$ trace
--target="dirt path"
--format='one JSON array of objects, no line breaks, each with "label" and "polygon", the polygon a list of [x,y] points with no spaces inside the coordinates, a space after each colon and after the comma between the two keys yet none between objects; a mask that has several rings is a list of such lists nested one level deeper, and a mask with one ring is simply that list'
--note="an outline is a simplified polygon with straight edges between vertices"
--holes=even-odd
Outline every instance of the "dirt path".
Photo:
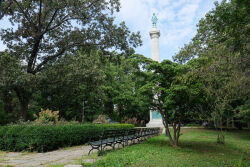
[{"label": "dirt path", "polygon": [[10,152],[8,153],[4,152],[0,152],[0,167],[5,167],[9,166],[14,167],[49,167],[54,164],[76,164],[76,161],[81,159],[85,157],[87,157],[88,151],[90,150],[90,146],[76,146],[78,147],[74,147],[63,149],[58,150],[50,152],[42,153],[20,153]]}]

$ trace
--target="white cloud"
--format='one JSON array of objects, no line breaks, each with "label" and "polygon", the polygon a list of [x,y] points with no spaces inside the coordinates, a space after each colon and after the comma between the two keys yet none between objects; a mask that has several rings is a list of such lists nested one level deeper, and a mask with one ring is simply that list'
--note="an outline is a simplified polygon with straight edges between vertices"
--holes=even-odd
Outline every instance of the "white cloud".
[{"label": "white cloud", "polygon": [[[138,50],[144,50],[148,52],[141,53],[149,57],[151,53],[149,49],[151,46],[149,34],[151,27],[151,21],[152,13],[156,13],[158,17],[158,21],[157,28],[161,31],[160,44],[160,52],[166,53],[166,50],[170,50],[169,55],[165,56],[161,54],[161,59],[170,59],[177,50],[184,45],[184,40],[186,43],[188,38],[190,40],[196,31],[197,18],[197,14],[205,13],[200,7],[202,0],[121,0],[121,11],[118,15],[118,20],[125,20],[129,28],[133,31],[140,31],[144,42],[143,49],[139,48]],[[213,0],[207,0],[210,1],[215,1]],[[207,11],[207,7],[205,10]]]},{"label": "white cloud", "polygon": [[188,1],[186,0],[178,0],[180,1],[173,0],[172,3],[172,7],[175,8],[180,6],[186,3]]},{"label": "white cloud", "polygon": [[171,0],[159,0],[161,1],[157,1],[157,6],[163,7],[163,8],[169,5]]},{"label": "white cloud", "polygon": [[[125,21],[128,26],[130,30],[135,32],[140,31],[142,36],[143,44],[145,44],[141,47],[136,49],[137,52],[142,54],[148,57],[151,57],[151,43],[149,35],[149,32],[152,26],[151,23],[151,18],[153,13],[157,14],[159,20],[157,26],[161,32],[160,43],[160,49],[161,59],[171,59],[175,52],[192,38],[196,31],[196,25],[201,17],[204,17],[205,13],[213,7],[213,2],[216,0],[203,0],[205,1],[197,0],[121,0],[121,9],[119,13],[117,13],[117,22]],[[0,39],[0,51],[5,49],[5,48]],[[0,21],[0,25],[4,26],[3,25],[4,21]]]}]

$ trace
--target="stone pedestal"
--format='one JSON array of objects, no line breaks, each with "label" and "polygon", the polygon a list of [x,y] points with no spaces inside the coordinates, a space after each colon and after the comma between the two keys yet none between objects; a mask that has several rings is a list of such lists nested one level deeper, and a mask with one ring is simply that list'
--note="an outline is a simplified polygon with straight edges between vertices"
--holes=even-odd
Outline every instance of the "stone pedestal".
[{"label": "stone pedestal", "polygon": [[164,128],[163,121],[161,116],[159,112],[155,111],[150,111],[150,120],[148,124],[145,125],[148,127],[159,127]]}]

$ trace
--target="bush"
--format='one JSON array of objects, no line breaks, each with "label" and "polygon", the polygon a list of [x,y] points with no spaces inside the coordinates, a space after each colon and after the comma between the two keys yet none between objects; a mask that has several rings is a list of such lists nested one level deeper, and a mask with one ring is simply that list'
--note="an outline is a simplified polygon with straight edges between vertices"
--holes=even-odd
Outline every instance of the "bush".
[{"label": "bush", "polygon": [[51,123],[56,124],[58,123],[59,119],[59,111],[54,111],[47,109],[48,110],[41,109],[41,113],[40,111],[38,115],[34,114],[35,119],[36,118],[35,122],[37,122],[47,124],[51,122]]},{"label": "bush", "polygon": [[108,119],[110,119],[105,115],[99,115],[97,119],[92,122],[95,123],[108,123]]},{"label": "bush", "polygon": [[18,125],[4,126],[0,126],[0,150],[7,151],[36,151],[41,152],[53,150],[57,149],[61,147],[66,147],[84,144],[91,140],[96,140],[101,134],[104,129],[126,129],[133,128],[133,125],[125,124],[73,124],[71,125],[55,125],[57,126],[49,125],[39,125],[41,126],[33,125]]}]

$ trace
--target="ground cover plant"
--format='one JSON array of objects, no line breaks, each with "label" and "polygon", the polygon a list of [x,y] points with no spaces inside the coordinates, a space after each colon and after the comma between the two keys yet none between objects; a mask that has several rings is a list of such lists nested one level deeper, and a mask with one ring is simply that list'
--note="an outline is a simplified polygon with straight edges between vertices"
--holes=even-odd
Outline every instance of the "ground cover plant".
[{"label": "ground cover plant", "polygon": [[216,144],[217,132],[213,130],[199,129],[182,129],[181,142],[179,143],[179,147],[172,147],[169,142],[165,135],[154,137],[141,144],[137,144],[132,146],[126,147],[122,149],[107,153],[98,161],[94,164],[83,164],[85,165],[99,167],[115,167],[122,166],[131,167],[145,166],[156,167],[186,167],[197,166],[201,167],[234,166],[246,166],[250,166],[250,135],[249,131],[231,131],[225,132],[226,138],[227,141],[225,145]]},{"label": "ground cover plant", "polygon": [[64,125],[16,125],[4,126],[0,127],[0,150],[13,151],[37,151],[42,152],[57,149],[61,147],[66,147],[84,144],[91,140],[96,140],[101,134],[104,129],[122,129],[133,128],[133,125],[127,124],[68,124]]}]

